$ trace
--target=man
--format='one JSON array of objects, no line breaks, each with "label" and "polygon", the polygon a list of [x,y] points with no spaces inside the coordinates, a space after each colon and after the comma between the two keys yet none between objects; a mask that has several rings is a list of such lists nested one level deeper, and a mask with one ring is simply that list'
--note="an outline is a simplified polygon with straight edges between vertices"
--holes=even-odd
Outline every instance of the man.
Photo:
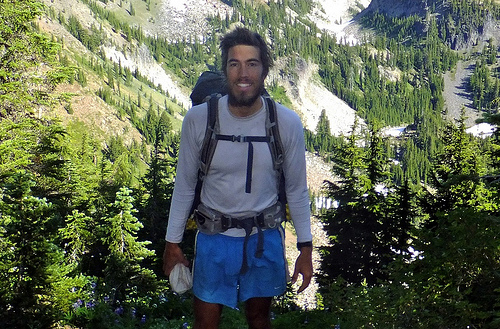
[{"label": "man", "polygon": [[[201,329],[218,328],[223,305],[235,308],[239,301],[245,302],[245,310],[249,328],[258,329],[271,328],[270,313],[272,298],[285,293],[288,276],[286,260],[284,254],[284,237],[282,225],[277,228],[264,228],[252,227],[250,231],[240,227],[233,227],[214,235],[206,234],[201,231],[197,233],[193,274],[194,311],[195,317],[194,328]],[[204,179],[201,195],[201,205],[210,211],[220,213],[228,217],[246,220],[276,206],[278,198],[277,177],[268,143],[252,143],[253,157],[249,178],[249,143],[219,140],[209,170]],[[237,28],[223,37],[220,45],[222,56],[222,70],[226,78],[228,95],[219,100],[218,121],[221,134],[240,136],[265,136],[267,115],[265,101],[261,95],[264,90],[264,82],[272,62],[268,47],[261,36],[244,28]],[[292,282],[302,275],[302,284],[298,291],[303,291],[309,284],[313,274],[312,263],[312,239],[305,162],[305,148],[302,124],[297,114],[277,103],[277,120],[284,151],[283,169],[285,177],[287,202],[297,235],[298,246],[301,252],[296,261]],[[194,197],[200,155],[207,122],[207,104],[201,104],[188,111],[183,123],[176,179],[167,231],[164,258],[164,271],[168,275],[177,263],[190,265],[179,246]]]}]

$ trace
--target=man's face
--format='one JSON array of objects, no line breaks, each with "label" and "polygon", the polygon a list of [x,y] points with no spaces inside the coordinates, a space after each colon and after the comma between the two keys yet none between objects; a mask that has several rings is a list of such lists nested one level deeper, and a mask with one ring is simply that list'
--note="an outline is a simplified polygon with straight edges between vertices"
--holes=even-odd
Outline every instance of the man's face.
[{"label": "man's face", "polygon": [[229,98],[229,104],[238,107],[249,107],[255,104],[263,89],[264,83],[263,66],[261,61],[259,48],[254,46],[242,45],[238,45],[229,49],[226,67]]}]

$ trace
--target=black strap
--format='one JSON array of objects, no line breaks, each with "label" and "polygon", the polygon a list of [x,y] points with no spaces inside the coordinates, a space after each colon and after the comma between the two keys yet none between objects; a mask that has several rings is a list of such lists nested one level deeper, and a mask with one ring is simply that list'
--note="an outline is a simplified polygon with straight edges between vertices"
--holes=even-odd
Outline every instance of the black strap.
[{"label": "black strap", "polygon": [[251,193],[252,171],[253,173],[253,145],[250,141],[248,147],[247,164],[246,183],[245,187],[245,191],[247,194]]},{"label": "black strap", "polygon": [[221,140],[233,142],[248,142],[247,169],[246,178],[245,193],[251,193],[251,186],[253,166],[253,146],[252,142],[263,142],[270,143],[270,136],[248,136],[222,135],[218,134],[214,137],[218,140]]},{"label": "black strap", "polygon": [[202,146],[200,159],[203,167],[204,165],[205,175],[211,162],[217,141],[215,137],[216,122],[218,114],[218,103],[220,96],[218,95],[213,95],[208,101],[207,127],[205,134],[204,141]]},{"label": "black strap", "polygon": [[278,172],[278,201],[280,201],[282,205],[286,205],[287,203],[285,184],[285,178],[283,169],[284,155],[284,150],[279,131],[278,122],[278,117],[277,113],[276,104],[270,97],[264,97],[267,104],[269,121],[270,121],[270,125],[269,130],[267,134],[272,137],[269,145],[273,160],[274,169]]},{"label": "black strap", "polygon": [[240,271],[241,274],[245,273],[248,269],[247,252],[247,248],[248,240],[252,231],[253,227],[256,227],[258,236],[257,246],[255,254],[255,257],[260,258],[262,257],[264,249],[264,242],[263,229],[265,226],[264,217],[263,213],[260,213],[256,216],[249,217],[243,218],[233,218],[225,216],[221,216],[221,221],[222,227],[224,231],[231,228],[241,228],[245,230],[245,238],[243,246],[243,258],[242,265]]},{"label": "black strap", "polygon": [[237,227],[245,229],[245,237],[243,247],[243,256],[242,265],[240,269],[240,274],[244,274],[248,271],[247,248],[249,238],[254,226],[257,227],[258,233],[258,237],[257,248],[255,253],[255,257],[261,258],[263,254],[264,245],[262,228],[258,225],[257,221],[257,217],[253,217],[255,218],[237,219],[235,220]]}]

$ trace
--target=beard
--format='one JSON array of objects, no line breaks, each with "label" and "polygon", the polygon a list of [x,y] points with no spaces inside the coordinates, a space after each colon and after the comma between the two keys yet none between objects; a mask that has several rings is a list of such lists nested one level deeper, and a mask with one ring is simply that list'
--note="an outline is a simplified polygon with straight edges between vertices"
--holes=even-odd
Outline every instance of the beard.
[{"label": "beard", "polygon": [[257,92],[250,94],[242,93],[238,94],[234,93],[229,87],[228,94],[228,101],[231,106],[238,107],[249,107],[253,105],[261,95],[263,92],[264,88],[262,85]]}]

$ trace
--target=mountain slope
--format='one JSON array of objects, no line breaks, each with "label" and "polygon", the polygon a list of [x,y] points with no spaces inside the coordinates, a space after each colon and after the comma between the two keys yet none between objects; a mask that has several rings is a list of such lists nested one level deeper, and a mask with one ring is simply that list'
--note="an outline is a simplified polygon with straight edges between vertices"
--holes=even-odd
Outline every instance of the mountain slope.
[{"label": "mountain slope", "polygon": [[[86,85],[83,87],[76,84],[60,86],[61,91],[73,95],[69,111],[62,106],[56,109],[58,114],[65,122],[78,121],[85,123],[89,129],[94,130],[97,137],[104,140],[112,136],[120,136],[128,145],[133,140],[139,142],[144,138],[131,123],[130,116],[119,112],[114,103],[130,103],[131,106],[140,103],[139,97],[150,106],[163,108],[167,105],[171,110],[171,126],[178,131],[183,117],[179,113],[190,104],[188,96],[190,92],[178,83],[175,76],[169,73],[156,62],[146,47],[133,40],[129,41],[123,33],[118,33],[109,23],[98,18],[83,1],[71,0],[43,0],[48,9],[48,15],[39,19],[37,23],[42,31],[56,38],[63,44],[63,55],[71,64],[78,67],[82,74],[86,76]],[[75,29],[80,33],[89,35],[90,30],[101,35],[103,41],[93,53],[68,31],[68,26],[76,21],[79,25]],[[134,74],[129,84],[120,84],[119,79],[110,84],[109,78],[104,70],[116,69],[117,64],[121,71],[127,69]],[[129,16],[126,9],[122,8],[110,1],[106,4],[99,2],[92,2],[97,6],[114,11],[119,18],[124,13]],[[118,97],[108,104],[97,94],[108,89],[116,91]],[[138,80],[139,76],[135,77],[136,73],[145,78],[153,84]],[[144,5],[142,0],[134,0],[133,4]],[[137,115],[141,116],[145,114],[138,111]]]},{"label": "mountain slope", "polygon": [[315,131],[322,111],[324,110],[330,122],[330,127],[332,134],[337,135],[343,134],[347,135],[351,130],[356,114],[352,108],[339,98],[326,89],[322,84],[317,73],[318,69],[317,65],[303,60],[297,60],[293,76],[282,73],[291,71],[286,69],[287,63],[287,59],[280,59],[275,63],[275,67],[269,73],[268,81],[274,81],[285,88],[287,95],[290,99],[294,108],[301,116],[305,127],[312,131]]},{"label": "mountain slope", "polygon": [[[409,16],[415,14],[419,16],[425,15],[426,11],[431,1],[425,0],[372,0],[368,8],[369,11],[385,13],[391,16]],[[439,1],[442,3],[444,1]]]},{"label": "mountain slope", "polygon": [[[134,128],[129,120],[120,119],[116,109],[106,103],[96,95],[97,90],[105,85],[99,77],[89,71],[86,71],[88,84],[84,87],[75,83],[71,84],[65,83],[58,86],[56,91],[67,93],[72,95],[70,103],[71,112],[64,108],[64,104],[57,108],[53,109],[58,117],[67,125],[73,122],[81,122],[91,129],[95,136],[99,139],[104,140],[111,136],[121,136],[126,145],[130,145],[134,141],[139,142],[143,139],[138,131]],[[63,41],[63,51],[70,55],[71,54],[83,57],[87,56],[92,58],[92,53],[85,47],[63,27],[46,16],[38,20],[38,25],[41,30],[54,36]],[[84,9],[76,5],[74,8],[76,12]]]},{"label": "mountain slope", "polygon": [[[157,64],[153,57],[145,47],[135,43],[128,42],[121,34],[114,32],[111,26],[96,19],[88,7],[81,2],[74,0],[44,0],[45,4],[67,18],[74,16],[88,29],[94,26],[99,26],[105,33],[108,41],[100,47],[105,57],[116,63],[133,71],[137,70],[148,79],[177,101],[184,109],[188,109],[190,105],[189,95],[191,91],[180,85],[176,77]],[[139,12],[139,7],[144,2],[132,0],[129,5],[137,8],[135,16],[129,15],[127,5],[120,6],[111,1],[96,4],[112,12],[125,21],[129,21],[132,25],[139,24],[146,35],[157,35],[173,40],[191,35],[196,32],[199,38],[204,38],[210,32],[206,19],[209,15],[219,15],[224,16],[231,11],[231,7],[219,0],[208,0],[200,2],[192,0],[163,0],[155,4],[156,8]],[[299,79],[295,82],[295,77],[291,77],[287,80],[283,75],[277,79],[281,85],[286,86],[287,93],[296,111],[301,113],[306,127],[314,131],[321,110],[325,109],[332,125],[331,130],[334,135],[343,134],[349,132],[354,119],[354,110],[322,86],[307,64],[303,68],[304,74],[299,74]],[[46,24],[41,24],[41,28],[52,34],[58,35],[65,40],[67,48],[74,52],[89,55],[88,51],[72,36],[53,20],[46,19]],[[341,9],[338,13],[345,19],[349,16],[349,8],[358,2],[350,0],[340,0],[331,2],[320,0],[317,6],[327,15],[332,13],[332,9],[339,4]],[[271,71],[271,76],[278,76],[280,68]],[[103,83],[97,83],[93,90],[100,87]],[[182,116],[176,116],[177,120],[182,120]],[[368,0],[364,0],[364,4],[368,4]],[[328,25],[332,23],[330,18]],[[77,105],[74,111],[78,111]]]},{"label": "mountain slope", "polygon": [[[225,16],[233,12],[227,1],[213,0],[196,1],[192,0],[163,0],[147,5],[141,0],[131,0],[123,4],[117,1],[97,2],[98,5],[113,13],[121,20],[132,26],[140,26],[146,35],[156,35],[172,40],[194,36],[202,40],[212,33],[206,19],[212,15]],[[190,90],[182,85],[176,76],[157,63],[147,48],[134,41],[130,42],[121,34],[115,32],[111,26],[98,20],[82,2],[74,0],[44,0],[47,5],[66,17],[75,16],[87,28],[98,25],[104,32],[109,40],[101,46],[101,50],[106,58],[133,71],[137,71],[177,102],[182,107],[173,114],[174,126],[179,129],[182,116],[178,113],[190,107],[189,95]],[[324,108],[330,121],[332,134],[336,135],[349,133],[356,112],[324,87],[317,76],[317,68],[311,63],[302,61],[299,68],[289,68],[286,59],[278,59],[276,68],[270,72],[270,81],[274,81],[285,88],[287,95],[291,100],[293,109],[300,113],[307,128],[314,131],[320,113]],[[314,0],[313,12],[307,17],[315,22],[319,28],[336,35],[339,42],[357,43],[362,33],[356,18],[366,13],[376,11],[384,12],[394,16],[416,14],[424,17],[431,4],[443,12],[446,2],[429,0]],[[75,48],[74,53],[89,54],[72,36],[65,35],[64,39],[68,48]],[[457,98],[464,96],[456,93],[445,93],[445,102],[455,110],[454,104],[468,102],[465,97],[459,103]],[[492,25],[480,37],[484,39],[488,36],[498,37],[500,29]],[[42,27],[50,33],[60,33],[56,22],[51,21]],[[449,91],[455,82],[448,77],[445,82]],[[131,14],[131,8],[135,8],[135,15]],[[289,74],[296,69],[298,74]],[[450,111],[453,117],[457,111]],[[361,11],[361,15],[352,17]],[[461,84],[462,80],[455,83]]]}]

